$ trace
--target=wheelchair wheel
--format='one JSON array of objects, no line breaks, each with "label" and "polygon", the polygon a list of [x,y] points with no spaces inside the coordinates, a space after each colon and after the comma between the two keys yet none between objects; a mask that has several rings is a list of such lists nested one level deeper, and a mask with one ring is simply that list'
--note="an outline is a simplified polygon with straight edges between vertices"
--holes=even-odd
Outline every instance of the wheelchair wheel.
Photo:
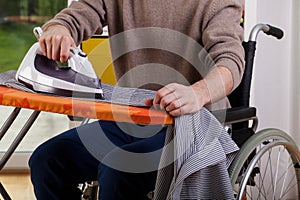
[{"label": "wheelchair wheel", "polygon": [[[265,129],[255,134],[247,140],[232,163],[229,169],[229,173],[232,185],[234,189],[237,199],[267,199],[265,200],[274,199],[300,199],[299,194],[300,190],[299,186],[300,182],[300,167],[299,163],[300,159],[300,154],[296,145],[292,139],[285,133],[277,129]],[[247,159],[251,155],[253,155],[251,160]]]}]

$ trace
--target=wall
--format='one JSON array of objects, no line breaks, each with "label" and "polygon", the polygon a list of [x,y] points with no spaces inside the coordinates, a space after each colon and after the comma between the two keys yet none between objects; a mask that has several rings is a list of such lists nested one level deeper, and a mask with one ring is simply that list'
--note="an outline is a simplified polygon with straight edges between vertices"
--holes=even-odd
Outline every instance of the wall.
[{"label": "wall", "polygon": [[293,40],[291,48],[292,48],[291,54],[292,56],[292,73],[291,80],[292,78],[291,88],[292,92],[291,96],[292,100],[291,102],[292,106],[291,121],[291,133],[292,131],[294,138],[298,141],[296,142],[300,143],[300,134],[298,134],[300,129],[299,117],[300,113],[300,87],[299,89],[300,82],[299,78],[300,74],[300,68],[299,70],[300,60],[299,56],[300,52],[300,11],[299,13],[300,8],[300,4],[299,0],[294,0],[293,3],[294,4],[292,12],[293,26],[296,26],[295,27],[292,33],[292,40]]}]

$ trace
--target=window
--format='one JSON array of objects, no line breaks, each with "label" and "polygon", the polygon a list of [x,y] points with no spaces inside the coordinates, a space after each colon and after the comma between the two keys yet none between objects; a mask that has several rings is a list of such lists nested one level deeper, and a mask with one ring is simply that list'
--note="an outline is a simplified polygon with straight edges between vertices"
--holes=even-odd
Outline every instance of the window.
[{"label": "window", "polygon": [[[17,70],[23,58],[33,43],[37,41],[32,32],[33,28],[41,25],[56,14],[60,10],[67,6],[67,0],[15,0],[7,1],[1,0],[0,5],[0,73],[9,70]],[[41,143],[59,133],[69,128],[69,121],[67,116],[50,113],[41,113],[37,121],[33,125],[13,156],[9,161],[5,167],[8,168],[28,168],[27,163],[31,152]],[[7,150],[8,146],[12,141],[15,135],[18,133],[24,122],[32,111],[30,110],[23,110],[13,125],[10,130],[0,142],[0,157]],[[2,125],[9,114],[13,109],[12,107],[0,106],[0,115],[1,113],[0,125]]]},{"label": "window", "polygon": [[40,26],[47,20],[56,14],[60,10],[67,6],[67,0],[20,0],[6,1],[2,0],[0,3],[0,53],[0,72],[2,72],[11,69],[17,69],[19,65],[27,51],[34,42],[36,42],[36,39],[32,33],[32,29],[36,26]]}]

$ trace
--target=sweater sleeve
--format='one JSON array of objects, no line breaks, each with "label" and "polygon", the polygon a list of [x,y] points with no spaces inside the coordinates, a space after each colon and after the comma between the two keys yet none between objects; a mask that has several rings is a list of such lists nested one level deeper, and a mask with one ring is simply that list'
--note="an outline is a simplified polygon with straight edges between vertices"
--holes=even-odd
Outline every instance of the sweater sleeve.
[{"label": "sweater sleeve", "polygon": [[209,12],[205,13],[204,22],[202,28],[203,36],[202,34],[202,39],[204,47],[208,52],[210,56],[214,62],[215,66],[223,66],[229,69],[232,74],[233,82],[233,89],[235,89],[239,84],[242,78],[244,70],[244,50],[242,44],[244,30],[240,25],[240,21],[242,14],[243,4],[244,0],[213,0],[209,6]]},{"label": "sweater sleeve", "polygon": [[103,33],[103,28],[106,24],[106,19],[105,21],[106,14],[102,0],[80,0],[78,1],[72,1],[69,7],[64,9],[60,12],[52,19],[43,25],[44,29],[54,24],[60,24],[65,26],[70,32],[76,44],[79,45],[82,41],[87,39],[91,37],[95,33]]}]

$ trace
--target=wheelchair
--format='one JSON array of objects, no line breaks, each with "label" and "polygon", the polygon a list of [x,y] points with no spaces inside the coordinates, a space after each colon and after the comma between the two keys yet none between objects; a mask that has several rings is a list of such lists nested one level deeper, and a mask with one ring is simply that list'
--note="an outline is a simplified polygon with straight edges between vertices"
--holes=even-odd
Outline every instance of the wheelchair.
[{"label": "wheelchair", "polygon": [[300,153],[296,144],[288,134],[278,129],[270,128],[256,131],[258,120],[256,116],[256,107],[249,107],[250,94],[253,65],[256,48],[256,40],[259,33],[262,32],[280,39],[283,37],[283,31],[277,28],[267,24],[257,24],[251,31],[248,42],[243,42],[243,46],[245,50],[245,59],[246,65],[242,81],[232,94],[228,95],[232,108],[227,111],[226,115],[225,124],[230,125],[231,134],[233,139],[239,146],[240,150],[231,164],[229,168],[229,174],[232,186],[237,199],[241,200],[250,199],[300,199],[300,173],[299,169]]},{"label": "wheelchair", "polygon": [[[300,153],[296,144],[290,136],[284,132],[278,129],[270,128],[256,131],[258,120],[256,114],[256,108],[249,106],[251,83],[254,59],[256,48],[256,40],[259,33],[262,32],[280,39],[283,37],[283,31],[277,28],[267,24],[256,24],[251,32],[248,41],[243,41],[243,46],[245,50],[245,60],[246,64],[243,78],[239,86],[228,97],[231,104],[232,108],[224,110],[213,111],[214,116],[222,122],[234,140],[240,148],[240,150],[229,167],[228,171],[234,193],[236,199],[240,200],[253,199],[300,199]],[[82,200],[90,200],[97,199],[98,182],[90,182],[82,185],[83,193]]]}]

